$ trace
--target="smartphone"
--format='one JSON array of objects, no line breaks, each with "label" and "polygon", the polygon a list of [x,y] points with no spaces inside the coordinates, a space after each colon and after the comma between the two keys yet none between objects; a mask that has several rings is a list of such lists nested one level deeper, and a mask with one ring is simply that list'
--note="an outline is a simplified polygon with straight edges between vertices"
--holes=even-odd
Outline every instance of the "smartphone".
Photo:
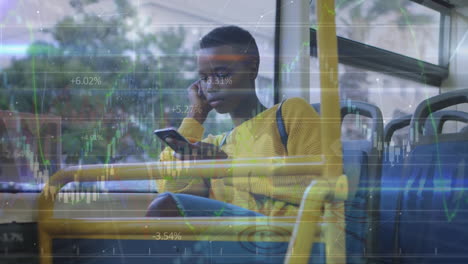
[{"label": "smartphone", "polygon": [[[159,129],[154,131],[154,135],[155,134],[171,148],[177,153],[184,154],[184,150],[186,151],[190,150],[189,144],[190,146],[191,144],[189,141],[173,128],[167,128],[163,129]],[[178,140],[178,141],[186,143],[186,145],[176,145],[169,142],[167,140],[168,137]]]}]

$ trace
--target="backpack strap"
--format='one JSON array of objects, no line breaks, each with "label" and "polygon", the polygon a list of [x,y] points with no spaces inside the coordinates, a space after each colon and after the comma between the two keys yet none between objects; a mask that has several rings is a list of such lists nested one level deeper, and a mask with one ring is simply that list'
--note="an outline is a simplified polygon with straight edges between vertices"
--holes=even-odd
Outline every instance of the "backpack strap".
[{"label": "backpack strap", "polygon": [[276,122],[279,134],[283,145],[286,151],[287,154],[287,148],[288,136],[284,122],[282,115],[282,106],[286,99],[282,101],[278,107],[276,113]]},{"label": "backpack strap", "polygon": [[227,139],[227,138],[231,133],[233,129],[230,130],[230,131],[226,133],[221,142],[219,145],[219,149],[220,148],[226,143]]},{"label": "backpack strap", "polygon": [[[280,103],[280,104],[277,109],[276,114],[276,122],[279,134],[283,145],[287,154],[287,148],[288,136],[284,122],[282,115],[282,106],[286,99]],[[221,147],[226,143],[227,137],[231,134],[232,130],[233,129],[227,133],[226,133],[221,142],[219,146],[220,147]]]}]

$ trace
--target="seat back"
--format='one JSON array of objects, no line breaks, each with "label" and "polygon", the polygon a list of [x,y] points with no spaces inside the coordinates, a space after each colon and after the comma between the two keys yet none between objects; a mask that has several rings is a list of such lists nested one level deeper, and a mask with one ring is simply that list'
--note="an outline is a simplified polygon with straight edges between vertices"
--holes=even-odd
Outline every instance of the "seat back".
[{"label": "seat back", "polygon": [[455,121],[462,122],[468,125],[468,113],[460,111],[450,110],[446,110],[442,111],[438,111],[430,114],[425,123],[423,134],[425,135],[442,134],[444,124],[448,121]]},{"label": "seat back", "polygon": [[[371,119],[371,135],[370,139],[362,140],[342,140],[343,156],[343,164],[345,173],[348,177],[349,189],[349,194],[348,199],[345,203],[347,260],[348,263],[365,263],[365,258],[364,253],[368,253],[372,254],[376,249],[375,247],[377,239],[377,225],[379,217],[379,194],[378,189],[380,182],[382,158],[383,122],[381,111],[378,107],[364,102],[349,100],[339,102],[341,105],[341,116],[342,120],[348,115],[353,114],[367,117]],[[318,113],[320,110],[320,104],[311,104]]]},{"label": "seat back", "polygon": [[414,133],[411,138],[413,148],[404,164],[403,175],[403,180],[399,194],[396,230],[395,247],[401,254],[397,259],[404,263],[414,263],[414,256],[418,256],[418,263],[468,263],[468,230],[465,225],[468,218],[468,205],[466,198],[465,190],[468,186],[468,181],[464,178],[468,177],[468,133],[439,134],[425,135],[423,129],[426,121],[431,113],[453,105],[468,102],[468,88],[436,96],[423,101],[416,109],[414,116],[411,122],[411,128]]},{"label": "seat back", "polygon": [[[341,107],[341,117],[342,122],[346,116],[353,114],[367,117],[371,119],[371,126],[370,131],[372,131],[370,139],[362,140],[342,140],[343,151],[353,150],[356,151],[363,151],[368,157],[369,166],[368,171],[369,174],[378,181],[380,181],[383,147],[382,145],[384,132],[382,114],[380,110],[377,106],[364,102],[350,100],[340,101]],[[351,198],[354,195],[357,190],[358,183],[362,179],[349,179],[349,194]],[[320,103],[310,104],[320,114]],[[376,187],[375,182],[373,187]]]},{"label": "seat back", "polygon": [[[403,169],[403,165],[404,157],[407,152],[407,147],[404,143],[395,145],[396,144],[391,144],[392,137],[396,131],[409,126],[411,121],[412,115],[406,115],[391,121],[385,126],[384,133],[384,145],[380,194],[380,211],[378,251],[378,255],[384,256],[385,255],[390,256],[395,253],[393,247],[394,245],[393,236],[395,228],[395,212],[397,205],[398,192]],[[381,259],[385,259],[383,256]],[[409,134],[407,136],[409,139]]]}]

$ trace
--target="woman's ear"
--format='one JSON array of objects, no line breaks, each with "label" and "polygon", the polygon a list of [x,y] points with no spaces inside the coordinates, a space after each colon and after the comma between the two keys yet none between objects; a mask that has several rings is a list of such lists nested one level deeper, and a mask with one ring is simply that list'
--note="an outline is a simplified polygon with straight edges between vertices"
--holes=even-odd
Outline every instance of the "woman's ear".
[{"label": "woman's ear", "polygon": [[254,80],[257,78],[259,69],[259,58],[257,57],[253,57],[249,60],[248,64],[249,74],[249,79]]}]

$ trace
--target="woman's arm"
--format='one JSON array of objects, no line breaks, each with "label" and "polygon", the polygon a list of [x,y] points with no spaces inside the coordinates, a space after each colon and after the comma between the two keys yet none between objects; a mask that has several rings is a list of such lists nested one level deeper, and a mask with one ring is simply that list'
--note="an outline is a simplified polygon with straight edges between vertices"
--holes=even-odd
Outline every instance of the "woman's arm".
[{"label": "woman's arm", "polygon": [[[167,169],[163,180],[158,180],[158,192],[169,192],[191,194],[206,197],[208,197],[209,192],[208,187],[202,179],[198,178],[184,178],[180,177],[176,163],[165,165]],[[185,137],[191,142],[195,142],[200,141],[205,129],[199,122],[192,118],[185,118],[178,130],[181,135]],[[160,154],[160,162],[178,161],[174,155],[174,151],[170,147],[166,147]]]},{"label": "woman's arm", "polygon": [[[321,155],[320,128],[320,118],[316,111],[304,100],[300,98],[290,98],[282,106],[283,119],[288,136],[287,148],[289,157],[296,156],[313,155]],[[236,188],[243,190],[249,190],[249,192],[294,204],[299,204],[304,192],[307,187],[317,175],[286,175],[282,176],[260,177],[263,175],[252,175],[241,180],[236,180]],[[278,144],[282,144],[278,132],[272,130],[272,137]]]}]

